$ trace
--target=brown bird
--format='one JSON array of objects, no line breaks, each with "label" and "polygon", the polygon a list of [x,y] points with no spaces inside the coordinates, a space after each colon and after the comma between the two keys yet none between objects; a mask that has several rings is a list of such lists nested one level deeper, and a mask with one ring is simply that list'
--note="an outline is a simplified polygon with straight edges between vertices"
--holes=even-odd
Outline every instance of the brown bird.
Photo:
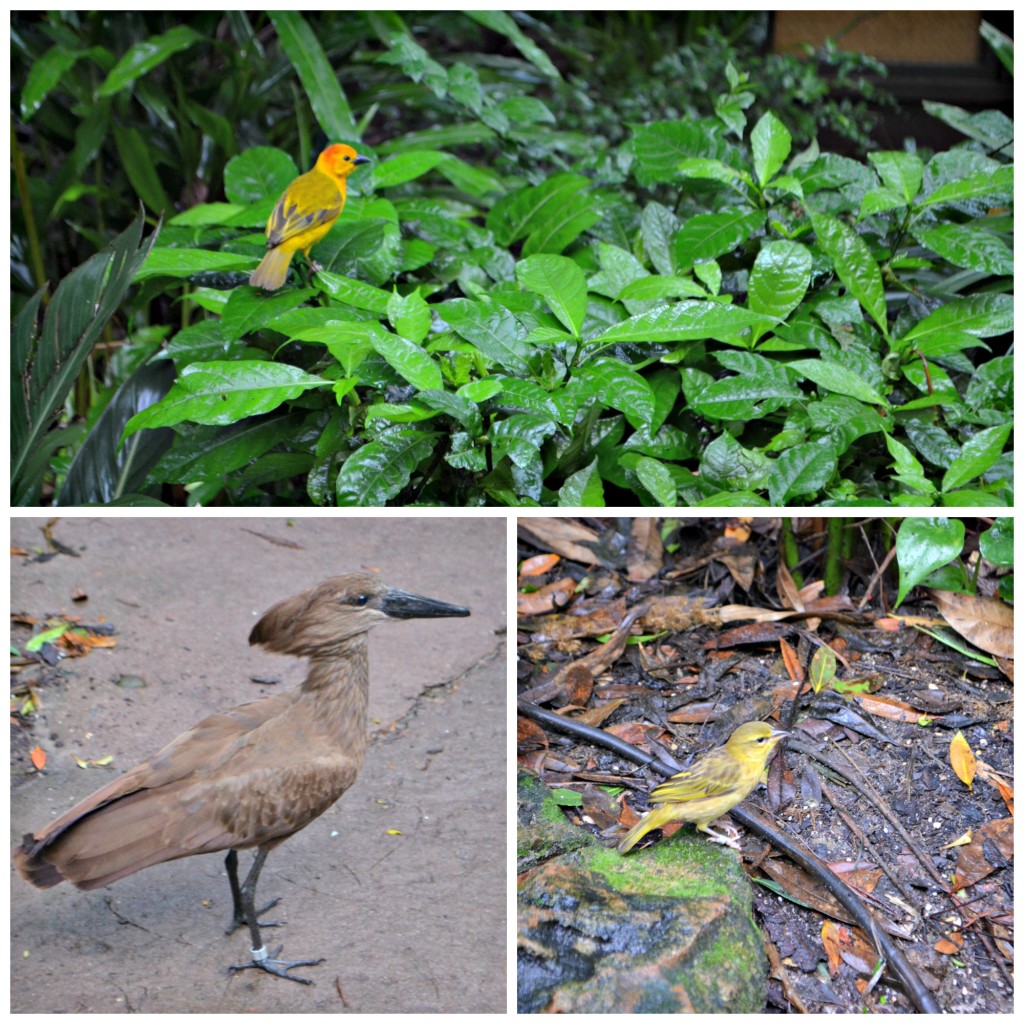
[{"label": "brown bird", "polygon": [[[247,924],[252,942],[252,962],[230,970],[254,967],[307,985],[313,982],[289,973],[289,968],[320,964],[322,959],[290,961],[278,960],[282,947],[269,955],[261,938],[259,917],[278,902],[255,910],[255,889],[269,850],[320,816],[352,785],[362,765],[367,744],[368,663],[366,632],[384,619],[469,616],[469,609],[390,588],[367,574],[351,574],[332,578],[271,608],[254,627],[248,641],[279,653],[308,657],[308,676],[297,689],[240,705],[208,717],[167,745],[158,754],[96,792],[35,834],[26,834],[14,851],[14,864],[23,878],[42,889],[67,880],[81,890],[94,890],[154,864],[198,854],[227,850],[226,865],[233,901],[233,918],[227,934]],[[236,850],[256,847],[256,855],[245,882],[239,887]]]}]

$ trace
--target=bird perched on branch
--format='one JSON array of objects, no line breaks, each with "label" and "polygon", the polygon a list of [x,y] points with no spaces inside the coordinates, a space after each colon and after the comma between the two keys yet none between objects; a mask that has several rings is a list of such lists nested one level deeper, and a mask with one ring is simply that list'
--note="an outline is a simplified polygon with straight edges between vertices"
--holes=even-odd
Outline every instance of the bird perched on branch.
[{"label": "bird perched on branch", "polygon": [[709,826],[711,822],[725,814],[749,795],[759,782],[768,759],[778,742],[789,733],[762,722],[748,722],[738,727],[723,746],[715,748],[698,758],[690,768],[673,776],[652,791],[648,800],[653,806],[618,844],[618,851],[624,855],[647,833],[674,821],[694,823],[697,829],[711,836],[713,841],[738,849],[736,840],[713,831]]},{"label": "bird perched on branch", "polygon": [[[268,252],[250,276],[250,285],[268,290],[275,290],[284,284],[290,262],[295,252],[301,250],[309,262],[311,248],[327,234],[344,209],[347,192],[347,178],[359,165],[369,163],[369,158],[359,154],[348,144],[334,144],[321,152],[313,169],[292,181],[280,198],[267,223],[266,230]],[[320,269],[319,265],[310,263],[314,270]]]},{"label": "bird perched on branch", "polygon": [[[309,658],[307,678],[297,689],[240,705],[202,720],[145,762],[93,794],[35,834],[27,834],[13,852],[18,874],[41,889],[67,880],[81,890],[93,890],[155,864],[197,854],[228,850],[226,865],[233,902],[233,918],[227,934],[247,925],[252,942],[252,962],[234,970],[256,967],[283,978],[311,984],[288,969],[319,964],[323,960],[280,961],[281,948],[269,955],[261,938],[259,916],[278,901],[256,910],[254,897],[259,874],[270,850],[320,816],[352,785],[362,765],[367,744],[368,664],[366,631],[386,619],[469,616],[468,609],[390,588],[367,574],[351,574],[332,578],[271,608],[254,626],[248,641],[276,652]],[[242,886],[237,881],[237,849],[256,848],[254,862]]]}]

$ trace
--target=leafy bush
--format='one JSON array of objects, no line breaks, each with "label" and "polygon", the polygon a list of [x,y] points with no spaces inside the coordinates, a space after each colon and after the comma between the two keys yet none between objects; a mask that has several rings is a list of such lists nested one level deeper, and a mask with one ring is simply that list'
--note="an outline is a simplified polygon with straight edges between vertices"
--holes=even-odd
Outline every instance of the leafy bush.
[{"label": "leafy bush", "polygon": [[[498,34],[519,57],[487,62],[450,49],[442,65],[393,13],[326,17],[315,33],[298,14],[271,14],[278,42],[264,86],[269,111],[272,76],[296,73],[330,141],[354,141],[375,118],[393,125],[405,110],[420,128],[368,148],[373,165],[353,175],[346,212],[314,253],[325,269],[310,281],[266,296],[246,284],[263,248],[262,228],[276,198],[300,168],[279,148],[234,146],[217,119],[236,92],[199,75],[206,107],[178,93],[176,103],[224,154],[224,201],[192,203],[168,220],[138,275],[140,327],[158,304],[181,303],[181,323],[158,355],[174,362],[179,377],[165,398],[130,418],[124,436],[171,427],[177,436],[139,491],[166,496],[180,485],[192,502],[370,505],[1012,504],[1012,356],[985,345],[1012,328],[1012,168],[1001,154],[1013,127],[1002,115],[933,109],[969,137],[947,153],[873,152],[865,162],[793,146],[789,128],[772,112],[747,121],[756,86],[731,65],[707,116],[633,123],[625,140],[560,130],[548,104],[562,79],[550,58],[501,11],[436,17]],[[167,32],[158,62],[110,61],[99,94],[154,104],[145,75],[206,41]],[[373,35],[364,92],[350,101],[330,71]],[[148,167],[121,162],[150,209],[172,211],[153,152]],[[303,104],[296,104],[303,167],[315,153]]]}]

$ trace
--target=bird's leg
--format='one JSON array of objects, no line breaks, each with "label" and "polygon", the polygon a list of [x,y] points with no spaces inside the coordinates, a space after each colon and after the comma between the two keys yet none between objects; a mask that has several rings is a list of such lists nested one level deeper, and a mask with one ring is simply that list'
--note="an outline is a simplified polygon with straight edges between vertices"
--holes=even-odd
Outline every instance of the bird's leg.
[{"label": "bird's leg", "polygon": [[301,966],[313,966],[325,962],[323,958],[313,960],[285,961],[278,959],[284,946],[279,947],[272,954],[268,952],[261,938],[260,927],[254,905],[255,891],[261,869],[269,851],[266,847],[260,847],[257,851],[252,867],[239,892],[239,898],[245,922],[248,926],[252,942],[252,962],[244,965],[234,966],[228,969],[233,973],[250,968],[260,968],[274,975],[304,984],[313,984],[313,980],[304,978],[288,973],[288,969]]},{"label": "bird's leg", "polygon": [[[227,855],[225,863],[233,899],[233,917],[225,933],[230,936],[239,928],[247,924],[241,901],[241,892],[238,880],[237,871],[238,856],[235,850],[231,849]],[[255,913],[258,918],[278,904],[279,899],[275,898]],[[265,922],[259,921],[258,926],[263,928],[280,926],[280,922]]]},{"label": "bird's leg", "polygon": [[707,825],[697,827],[711,838],[711,841],[725,845],[737,851],[741,849],[739,842],[740,833],[731,824],[725,824],[720,827],[728,830],[732,835],[726,836],[714,831]]}]

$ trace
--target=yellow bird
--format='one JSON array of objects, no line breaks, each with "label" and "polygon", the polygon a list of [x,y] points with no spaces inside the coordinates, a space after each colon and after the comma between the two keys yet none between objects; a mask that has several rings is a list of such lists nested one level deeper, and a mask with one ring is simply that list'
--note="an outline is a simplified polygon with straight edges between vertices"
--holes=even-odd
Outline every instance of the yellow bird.
[{"label": "yellow bird", "polygon": [[750,794],[760,781],[766,764],[777,743],[788,733],[763,722],[748,722],[738,727],[724,745],[713,749],[699,758],[689,769],[675,775],[654,789],[649,798],[652,807],[618,844],[618,851],[624,855],[647,833],[674,821],[694,823],[697,829],[711,836],[713,841],[738,849],[736,840],[715,832],[708,827],[711,822],[728,812]]},{"label": "yellow bird", "polygon": [[[311,247],[322,239],[341,215],[346,202],[347,178],[360,165],[371,161],[346,144],[333,144],[321,152],[313,169],[292,181],[280,198],[266,226],[268,252],[250,276],[250,285],[273,291],[284,284],[290,262],[295,252],[301,250],[309,261]],[[314,270],[320,269],[318,265],[310,263]]]}]

